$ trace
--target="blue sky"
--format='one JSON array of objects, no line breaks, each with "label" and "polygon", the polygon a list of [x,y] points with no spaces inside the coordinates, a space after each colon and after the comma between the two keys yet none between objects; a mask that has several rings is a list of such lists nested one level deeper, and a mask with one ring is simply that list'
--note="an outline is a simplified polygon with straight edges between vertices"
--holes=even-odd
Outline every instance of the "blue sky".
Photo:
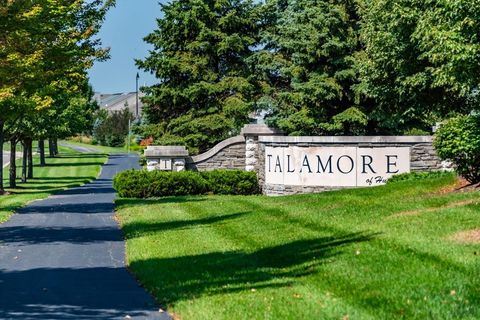
[{"label": "blue sky", "polygon": [[[117,0],[117,6],[111,9],[107,16],[99,35],[102,41],[103,47],[110,47],[111,60],[103,62],[97,62],[93,68],[89,71],[90,81],[96,92],[111,93],[117,93],[135,91],[135,78],[137,71],[134,61],[135,58],[143,59],[147,56],[148,51],[151,47],[143,41],[143,38],[157,27],[155,20],[161,16],[160,6],[158,0]],[[156,82],[154,76],[140,71],[140,76],[139,85],[150,85]]]}]

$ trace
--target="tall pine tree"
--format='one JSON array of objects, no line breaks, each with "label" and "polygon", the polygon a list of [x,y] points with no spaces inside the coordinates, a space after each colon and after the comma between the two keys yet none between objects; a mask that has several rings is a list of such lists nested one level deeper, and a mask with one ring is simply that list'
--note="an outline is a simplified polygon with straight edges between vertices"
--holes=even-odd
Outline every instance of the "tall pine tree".
[{"label": "tall pine tree", "polygon": [[267,111],[267,122],[293,135],[332,134],[362,134],[367,124],[367,118],[352,88],[357,82],[357,74],[354,67],[354,57],[361,48],[358,31],[359,23],[356,8],[356,1],[324,0],[268,0],[265,5],[263,40],[264,47],[255,57],[256,74],[264,81],[264,94],[258,101],[259,106]]},{"label": "tall pine tree", "polygon": [[143,89],[146,93],[144,112],[149,122],[158,124],[162,133],[158,143],[186,143],[192,151],[204,151],[225,138],[238,132],[239,128],[249,120],[249,115],[253,109],[253,99],[257,86],[253,83],[247,62],[258,43],[257,6],[248,0],[175,0],[161,6],[164,17],[158,20],[158,29],[146,37],[145,41],[153,45],[154,49],[144,61],[136,61],[140,68],[152,72],[159,80],[159,84]]}]

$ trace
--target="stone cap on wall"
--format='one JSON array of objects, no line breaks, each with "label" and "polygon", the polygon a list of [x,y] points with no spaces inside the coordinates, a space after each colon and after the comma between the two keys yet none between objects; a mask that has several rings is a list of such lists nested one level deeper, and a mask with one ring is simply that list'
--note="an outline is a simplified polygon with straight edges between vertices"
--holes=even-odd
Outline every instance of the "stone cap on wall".
[{"label": "stone cap on wall", "polygon": [[274,136],[283,135],[285,134],[281,131],[277,129],[271,128],[264,124],[248,124],[243,127],[240,134],[244,136]]},{"label": "stone cap on wall", "polygon": [[186,157],[190,154],[189,153],[185,146],[148,146],[146,150],[145,148],[144,155],[147,157]]},{"label": "stone cap on wall", "polygon": [[286,144],[293,143],[291,144],[300,143],[321,143],[342,144],[340,143],[348,144],[365,143],[371,144],[394,143],[430,143],[434,140],[432,136],[262,136],[258,138],[260,143],[279,143]]}]

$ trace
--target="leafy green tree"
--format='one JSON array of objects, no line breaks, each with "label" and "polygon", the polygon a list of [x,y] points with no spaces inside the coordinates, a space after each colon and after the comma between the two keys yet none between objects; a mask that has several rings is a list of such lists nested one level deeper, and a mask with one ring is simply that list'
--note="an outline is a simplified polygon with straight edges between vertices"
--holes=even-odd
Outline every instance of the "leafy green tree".
[{"label": "leafy green tree", "polygon": [[[356,11],[356,1],[296,0],[289,1],[268,0],[263,8],[262,33],[263,49],[258,52],[252,60],[256,70],[256,74],[262,82],[263,94],[257,101],[258,107],[267,110],[267,122],[272,125],[294,135],[329,134],[358,134],[364,132],[367,122],[364,112],[352,88],[357,82],[357,76],[354,66],[354,55],[360,50],[358,17]],[[347,123],[355,123],[354,127]]]},{"label": "leafy green tree", "polygon": [[479,87],[480,61],[480,0],[432,0],[426,1],[404,0],[375,0],[365,1],[361,11],[362,21],[362,40],[365,45],[365,52],[358,56],[357,64],[362,84],[356,87],[359,94],[374,99],[375,107],[369,115],[381,132],[400,133],[411,128],[428,129],[437,121],[451,112],[467,112],[479,105],[479,95],[474,93]]},{"label": "leafy green tree", "polygon": [[146,92],[144,112],[149,122],[158,124],[165,129],[159,141],[183,141],[189,146],[201,151],[207,149],[217,142],[239,131],[240,127],[247,122],[254,105],[252,96],[256,93],[256,86],[252,80],[249,67],[245,60],[251,56],[258,41],[258,29],[257,6],[249,0],[176,0],[162,5],[164,16],[158,20],[158,29],[146,37],[145,41],[152,44],[155,48],[145,60],[136,62],[139,67],[155,74],[159,81],[156,85],[142,89]]},{"label": "leafy green tree", "polygon": [[[114,4],[112,0],[75,1],[56,0],[13,1],[1,0],[0,5],[0,79],[0,105],[2,109],[0,116],[0,148],[3,148],[3,132],[6,124],[10,134],[13,152],[19,138],[28,135],[23,129],[28,128],[28,119],[35,118],[35,114],[53,105],[55,97],[61,92],[72,93],[80,91],[79,85],[86,79],[86,71],[96,60],[106,58],[108,52],[98,47],[100,42],[93,39],[109,7]],[[10,185],[15,186],[15,167],[11,165]],[[0,192],[3,192],[3,180],[0,175]]]}]

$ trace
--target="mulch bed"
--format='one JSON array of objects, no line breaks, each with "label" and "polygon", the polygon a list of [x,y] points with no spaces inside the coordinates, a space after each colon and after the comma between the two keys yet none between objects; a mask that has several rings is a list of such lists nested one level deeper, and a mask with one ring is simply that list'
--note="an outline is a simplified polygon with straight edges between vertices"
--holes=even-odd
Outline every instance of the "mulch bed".
[{"label": "mulch bed", "polygon": [[436,193],[441,194],[443,194],[455,192],[465,192],[480,191],[480,183],[474,184],[473,184],[469,182],[463,178],[460,177],[454,185],[447,186],[441,189]]}]

